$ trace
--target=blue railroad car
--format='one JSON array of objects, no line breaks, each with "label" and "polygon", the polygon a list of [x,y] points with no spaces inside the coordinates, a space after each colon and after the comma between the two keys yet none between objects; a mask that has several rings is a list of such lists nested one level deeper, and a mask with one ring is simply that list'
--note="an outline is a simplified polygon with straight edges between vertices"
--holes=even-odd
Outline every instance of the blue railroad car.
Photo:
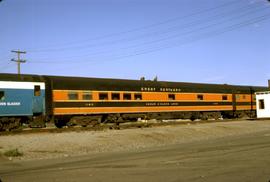
[{"label": "blue railroad car", "polygon": [[15,81],[0,81],[0,117],[2,121],[0,128],[4,129],[11,129],[13,124],[15,128],[23,119],[30,121],[37,120],[45,116],[45,82],[37,82]]}]

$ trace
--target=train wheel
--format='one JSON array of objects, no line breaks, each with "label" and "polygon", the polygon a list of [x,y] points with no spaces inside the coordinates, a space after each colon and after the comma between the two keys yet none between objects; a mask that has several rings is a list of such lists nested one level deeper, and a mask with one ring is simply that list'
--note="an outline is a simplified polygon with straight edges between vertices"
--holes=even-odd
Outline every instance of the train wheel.
[{"label": "train wheel", "polygon": [[13,117],[12,118],[4,117],[5,118],[0,118],[0,131],[8,131],[20,128],[21,124],[21,118],[17,118]]},{"label": "train wheel", "polygon": [[65,126],[65,122],[64,122],[60,120],[55,119],[54,122],[55,126],[58,128],[63,128]]},{"label": "train wheel", "polygon": [[41,128],[45,127],[45,118],[41,115],[37,116],[33,116],[32,120],[29,122],[29,127],[34,128]]},{"label": "train wheel", "polygon": [[198,112],[193,112],[190,118],[191,121],[193,121],[197,119],[200,119],[200,113]]},{"label": "train wheel", "polygon": [[203,112],[202,114],[201,112],[201,119],[204,120],[208,120],[209,117],[208,114]]}]

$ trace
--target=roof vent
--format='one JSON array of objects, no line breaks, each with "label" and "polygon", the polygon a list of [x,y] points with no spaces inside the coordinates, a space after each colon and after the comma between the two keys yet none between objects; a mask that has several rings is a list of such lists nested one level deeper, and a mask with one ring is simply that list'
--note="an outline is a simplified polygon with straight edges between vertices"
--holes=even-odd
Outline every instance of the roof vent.
[{"label": "roof vent", "polygon": [[145,77],[141,77],[140,79],[141,81],[145,81]]}]

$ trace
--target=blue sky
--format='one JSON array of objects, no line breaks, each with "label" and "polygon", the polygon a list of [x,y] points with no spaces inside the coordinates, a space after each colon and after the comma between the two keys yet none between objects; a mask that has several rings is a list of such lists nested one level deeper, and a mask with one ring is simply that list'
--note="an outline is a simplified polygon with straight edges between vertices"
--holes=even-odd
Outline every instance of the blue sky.
[{"label": "blue sky", "polygon": [[0,73],[17,73],[16,63],[9,61],[17,56],[9,51],[19,49],[28,52],[21,57],[28,61],[21,66],[22,73],[29,74],[58,75],[111,78],[138,79],[143,76],[147,79],[153,79],[156,75],[160,81],[168,81],[252,85],[267,85],[267,81],[270,77],[270,3],[265,0],[200,0],[194,1],[186,0],[42,0],[3,0],[0,4]]}]

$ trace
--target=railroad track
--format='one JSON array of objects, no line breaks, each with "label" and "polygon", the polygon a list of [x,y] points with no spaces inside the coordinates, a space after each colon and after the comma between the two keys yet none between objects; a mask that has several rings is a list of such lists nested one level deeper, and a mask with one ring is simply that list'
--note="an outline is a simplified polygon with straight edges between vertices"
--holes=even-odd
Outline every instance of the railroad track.
[{"label": "railroad track", "polygon": [[[221,122],[228,122],[239,121],[239,119],[225,119],[223,120],[199,120],[195,121],[185,120],[169,120],[159,121],[161,120],[153,121],[148,121],[128,122],[115,124],[113,123],[101,124],[93,126],[84,127],[80,126],[71,127],[57,128],[51,124],[47,124],[49,125],[45,128],[22,128],[10,131],[4,131],[0,132],[0,136],[9,135],[25,134],[38,133],[58,133],[78,131],[95,131],[110,130],[108,129],[115,130],[123,129],[140,128],[156,127],[165,126],[177,125],[196,124],[212,123]],[[253,119],[240,119],[243,120],[255,120]]]}]

